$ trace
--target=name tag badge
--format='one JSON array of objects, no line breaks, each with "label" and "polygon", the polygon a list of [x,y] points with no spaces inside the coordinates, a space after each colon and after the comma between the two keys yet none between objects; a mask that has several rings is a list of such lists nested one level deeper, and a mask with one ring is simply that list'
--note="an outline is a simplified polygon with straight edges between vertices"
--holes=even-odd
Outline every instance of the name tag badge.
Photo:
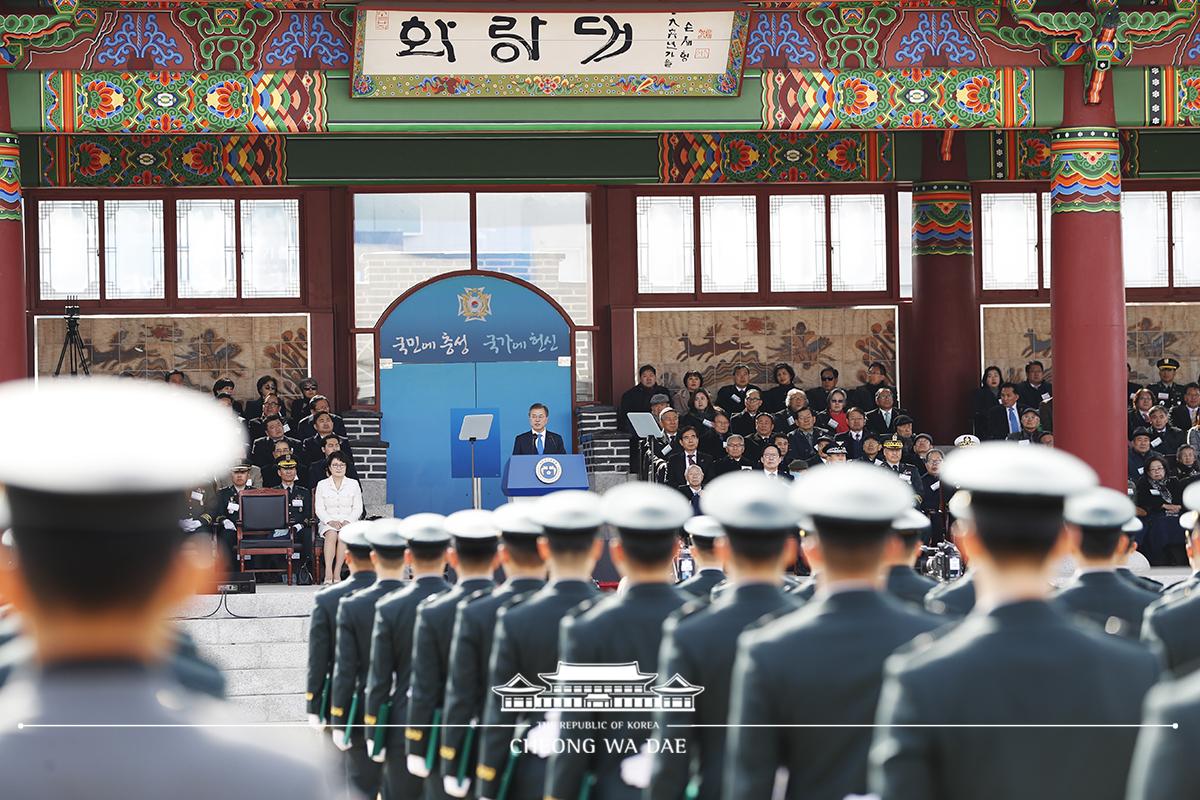
[{"label": "name tag badge", "polygon": [[1027,439],[1020,439],[1019,441],[1018,439],[1018,444],[1023,445],[1029,445],[1030,441]]},{"label": "name tag badge", "polygon": [[707,427],[712,428],[714,427],[712,421],[705,418],[702,422],[703,425]]},{"label": "name tag badge", "polygon": [[1138,468],[1137,469],[1137,474],[1141,475],[1142,474],[1144,473],[1144,468],[1140,467]]},{"label": "name tag badge", "polygon": [[900,475],[903,479],[911,484],[912,480],[912,477],[910,473],[900,473]]},{"label": "name tag badge", "polygon": [[227,506],[227,512],[231,514],[236,513],[240,508],[239,504],[230,502]]},{"label": "name tag badge", "polygon": [[1156,447],[1162,444],[1162,440],[1161,437],[1156,437],[1151,441],[1151,445]]},{"label": "name tag badge", "polygon": [[1051,395],[1048,393],[1042,393],[1041,398],[1043,402],[1049,401],[1051,399]]},{"label": "name tag badge", "polygon": [[291,429],[289,424],[285,423],[283,426],[283,430],[285,433],[290,432]]},{"label": "name tag badge", "polygon": [[753,471],[753,467],[744,465],[739,468],[743,471]]},{"label": "name tag badge", "polygon": [[738,394],[735,393],[730,396],[733,401],[738,403],[742,403],[742,397]]},{"label": "name tag badge", "polygon": [[668,446],[663,447],[660,452],[664,455],[668,454],[672,449],[670,445],[666,445]]},{"label": "name tag badge", "polygon": [[202,502],[204,498],[203,493],[199,491],[192,491],[190,497],[194,500],[198,502]]},{"label": "name tag badge", "polygon": [[292,500],[292,506],[297,507],[303,507],[303,501],[298,498]]},{"label": "name tag badge", "polygon": [[1169,399],[1169,393],[1165,392],[1159,392],[1157,396],[1158,396],[1159,399]]},{"label": "name tag badge", "polygon": [[930,489],[931,491],[940,489],[940,480],[931,484]]},{"label": "name tag badge", "polygon": [[1160,490],[1155,489],[1151,489],[1149,494],[1156,496],[1160,496]]}]

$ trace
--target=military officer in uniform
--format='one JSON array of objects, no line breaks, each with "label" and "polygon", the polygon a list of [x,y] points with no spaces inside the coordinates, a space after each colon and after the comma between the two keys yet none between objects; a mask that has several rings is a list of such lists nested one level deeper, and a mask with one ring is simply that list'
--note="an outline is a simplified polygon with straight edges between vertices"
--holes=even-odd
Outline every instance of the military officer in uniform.
[{"label": "military officer in uniform", "polygon": [[[1050,575],[1071,547],[1072,532],[1063,525],[1063,500],[1097,485],[1097,475],[1080,460],[1060,450],[1019,446],[1011,442],[995,442],[951,453],[943,468],[945,479],[971,493],[963,541],[974,566],[981,610],[927,645],[888,660],[871,753],[870,789],[884,800],[1007,798],[1046,800],[1068,797],[1122,798],[1145,694],[1159,677],[1158,659],[1143,646],[1075,624],[1048,599]],[[1065,733],[1055,725],[1078,726]]]},{"label": "military officer in uniform", "polygon": [[798,480],[791,496],[807,535],[803,543],[808,559],[822,569],[817,594],[799,610],[740,636],[730,701],[730,733],[725,765],[725,798],[771,798],[780,767],[788,771],[784,798],[836,798],[865,793],[867,753],[872,733],[865,726],[873,722],[884,660],[900,646],[941,624],[935,617],[905,605],[881,591],[883,556],[895,519],[913,504],[910,487],[896,478],[868,465],[849,463],[812,471]]},{"label": "military officer in uniform", "polygon": [[691,540],[690,552],[695,564],[695,571],[693,575],[677,584],[675,588],[695,598],[707,599],[715,586],[725,580],[726,576],[722,567],[723,563],[715,548],[716,541],[724,534],[723,529],[712,517],[705,515],[695,515],[684,524],[684,530]]},{"label": "military officer in uniform", "polygon": [[1147,725],[1140,731],[1131,766],[1127,798],[1131,800],[1176,800],[1194,795],[1200,782],[1200,759],[1195,758],[1200,749],[1200,673],[1193,673],[1178,680],[1162,681],[1147,694],[1143,723]]},{"label": "military officer in uniform", "polygon": [[521,753],[526,734],[543,723],[544,715],[540,710],[503,711],[500,697],[490,689],[521,680],[536,681],[541,674],[553,673],[558,665],[559,623],[572,608],[597,596],[591,576],[605,544],[597,535],[604,519],[598,494],[569,490],[552,493],[532,503],[530,517],[545,530],[537,548],[548,564],[549,583],[525,599],[517,595],[498,611],[488,675],[484,718],[477,769],[478,795],[482,800],[542,800],[546,771],[546,753]]},{"label": "military officer in uniform", "polygon": [[[1200,627],[1200,593],[1189,590],[1181,590],[1174,593],[1166,593],[1146,609],[1142,633],[1143,640],[1154,644],[1164,655],[1167,667],[1175,674],[1186,674],[1200,669],[1200,636],[1196,635]],[[1182,502],[1190,510],[1179,518],[1186,531],[1189,554],[1194,560],[1200,544],[1200,524],[1197,519],[1197,511],[1200,507],[1200,484],[1192,484],[1183,492]]]},{"label": "military officer in uniform", "polygon": [[371,634],[371,660],[367,678],[364,721],[368,752],[374,761],[383,764],[382,797],[386,800],[408,800],[421,797],[424,782],[407,770],[403,731],[406,717],[412,667],[413,635],[418,605],[428,597],[451,588],[443,577],[450,537],[445,528],[445,516],[432,513],[417,513],[406,518],[397,531],[409,547],[407,556],[412,572],[412,580],[377,603]]},{"label": "military officer in uniform", "polygon": [[1145,387],[1152,393],[1156,405],[1162,405],[1169,411],[1175,406],[1183,402],[1185,391],[1184,387],[1175,383],[1175,378],[1180,365],[1177,359],[1169,357],[1163,357],[1156,362],[1156,366],[1159,372],[1160,380]]},{"label": "military officer in uniform", "polygon": [[[796,561],[796,517],[786,485],[754,473],[735,473],[718,480],[707,489],[702,503],[711,516],[694,517],[722,527],[724,535],[714,538],[716,547],[729,567],[729,588],[710,604],[689,603],[670,616],[664,624],[658,672],[665,678],[678,674],[688,682],[705,690],[694,698],[695,712],[658,711],[655,736],[660,739],[686,739],[686,747],[677,753],[660,747],[653,763],[647,800],[676,800],[685,796],[703,800],[715,800],[721,796],[728,713],[730,686],[739,633],[766,615],[785,613],[799,607],[799,602],[782,592],[782,571]],[[694,723],[711,727],[673,727],[671,723]]]},{"label": "military officer in uniform", "polygon": [[179,523],[182,530],[189,534],[197,533],[211,535],[213,529],[216,494],[211,490],[202,485],[187,489],[187,502],[185,514],[181,518]]},{"label": "military officer in uniform", "polygon": [[923,610],[925,596],[936,586],[937,582],[917,572],[914,566],[919,555],[922,539],[932,527],[929,518],[913,508],[908,508],[892,522],[893,535],[887,542],[884,561],[885,575],[884,589],[894,597]]},{"label": "military officer in uniform", "polygon": [[[676,590],[667,578],[678,550],[681,527],[692,515],[691,505],[677,493],[661,485],[633,482],[614,487],[603,498],[606,521],[617,530],[618,538],[609,544],[613,560],[627,582],[627,588],[563,619],[560,629],[560,661],[570,664],[620,664],[634,662],[641,673],[657,673],[663,621],[686,601],[686,595]],[[574,728],[561,732],[567,746],[556,749],[551,758],[545,796],[562,800],[575,800],[586,785],[592,785],[592,800],[639,797],[649,778],[649,763],[643,756],[612,752],[604,742],[597,743],[592,754],[571,743],[596,734]],[[649,712],[630,712],[605,715],[610,724],[623,726],[618,736],[640,748],[648,737],[649,731],[631,728],[629,723],[650,721]],[[586,711],[571,712],[571,721],[586,724],[593,715]]]},{"label": "military officer in uniform", "polygon": [[924,485],[915,467],[903,461],[904,453],[904,441],[894,434],[882,441],[883,457],[882,466],[890,471],[909,485],[912,493],[917,496],[923,495]]},{"label": "military officer in uniform", "polygon": [[1075,556],[1079,568],[1074,578],[1055,594],[1055,601],[1067,611],[1087,617],[1102,626],[1108,632],[1136,639],[1140,635],[1145,608],[1159,598],[1157,594],[1135,586],[1115,575],[1116,565],[1124,561],[1128,538],[1121,528],[1136,516],[1136,509],[1125,493],[1099,487],[1068,498],[1064,510],[1064,520],[1079,530]]},{"label": "military officer in uniform", "polygon": [[[429,778],[437,766],[439,731],[444,708],[444,692],[448,676],[452,629],[458,603],[476,592],[493,590],[493,575],[496,568],[500,529],[494,521],[491,511],[468,509],[446,516],[445,528],[452,538],[451,565],[457,572],[457,583],[448,591],[425,600],[418,606],[414,632],[411,685],[405,733],[408,770],[421,779]],[[446,797],[439,774],[425,784],[427,800],[439,800]]]},{"label": "military officer in uniform", "polygon": [[380,790],[381,768],[369,755],[364,734],[365,696],[372,659],[372,633],[377,601],[401,587],[406,558],[406,541],[401,534],[401,521],[389,518],[372,521],[363,534],[370,549],[370,558],[376,573],[375,582],[340,599],[336,616],[336,639],[330,715],[333,741],[344,752],[347,779],[363,794],[373,799]]},{"label": "military officer in uniform", "polygon": [[230,485],[222,488],[217,494],[214,504],[215,515],[213,521],[213,530],[221,549],[227,559],[227,569],[236,571],[240,570],[241,565],[237,562],[236,549],[236,530],[240,515],[240,495],[243,490],[254,487],[250,477],[252,465],[245,459],[231,467],[230,473],[232,481]]},{"label": "military officer in uniform", "polygon": [[[968,567],[966,572],[956,580],[938,584],[925,597],[924,603],[927,611],[952,618],[960,618],[966,616],[974,607],[976,602],[975,579],[974,571]],[[955,521],[951,526],[951,532],[961,529],[969,508],[970,498],[969,492],[957,490],[947,503],[947,509]]]},{"label": "military officer in uniform", "polygon": [[472,746],[480,732],[472,726],[482,721],[485,698],[490,692],[487,677],[497,613],[502,606],[515,598],[537,591],[543,587],[546,565],[536,543],[544,528],[531,520],[531,503],[510,503],[498,508],[492,515],[492,522],[500,530],[501,542],[499,557],[507,580],[493,590],[483,588],[460,600],[457,606],[450,647],[448,677],[445,693],[445,710],[439,751],[444,788],[452,797],[466,797],[474,776],[478,749]]},{"label": "military officer in uniform", "polygon": [[308,642],[308,661],[306,691],[306,707],[309,723],[321,730],[329,721],[329,709],[332,687],[336,634],[336,618],[339,600],[352,593],[369,586],[376,581],[376,572],[370,558],[371,549],[364,535],[371,522],[355,521],[345,526],[339,533],[339,539],[347,549],[346,563],[350,571],[349,578],[316,592],[310,618]]},{"label": "military officer in uniform", "polygon": [[[169,657],[175,642],[168,620],[183,601],[218,575],[209,548],[189,546],[179,525],[186,489],[227,468],[243,451],[243,433],[232,414],[205,395],[155,383],[94,377],[10,382],[0,388],[0,404],[6,408],[36,409],[55,424],[15,426],[6,437],[23,457],[0,459],[0,478],[10,503],[14,561],[0,557],[0,594],[25,621],[35,660],[13,674],[0,695],[0,771],[5,799],[172,797],[180,800],[261,797],[263,785],[290,798],[321,798],[338,794],[325,780],[326,759],[315,746],[280,732],[268,739],[236,727],[223,705],[183,689],[170,673]],[[182,419],[196,436],[184,458],[162,443]],[[121,459],[113,460],[112,431],[123,435]]]}]

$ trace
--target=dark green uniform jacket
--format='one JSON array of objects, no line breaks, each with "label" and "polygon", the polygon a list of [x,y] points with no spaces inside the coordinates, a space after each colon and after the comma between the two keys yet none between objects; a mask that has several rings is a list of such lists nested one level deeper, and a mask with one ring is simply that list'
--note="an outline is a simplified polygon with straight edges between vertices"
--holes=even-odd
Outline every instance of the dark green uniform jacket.
[{"label": "dark green uniform jacket", "polygon": [[1164,595],[1146,609],[1142,631],[1142,640],[1161,649],[1167,668],[1178,676],[1200,669],[1200,594],[1181,594],[1177,600]]},{"label": "dark green uniform jacket", "polygon": [[461,780],[474,779],[478,748],[472,744],[464,749],[470,735],[473,740],[480,732],[470,733],[470,723],[482,723],[485,698],[490,693],[487,678],[497,611],[516,596],[537,591],[545,584],[541,579],[517,578],[506,582],[491,591],[483,588],[458,602],[449,655],[449,671],[446,686],[440,753],[442,774]]},{"label": "dark green uniform jacket", "polygon": [[[332,725],[363,724],[364,698],[371,659],[371,641],[376,602],[385,595],[403,586],[400,580],[380,580],[339,600],[336,618],[337,629],[330,714]],[[357,706],[352,719],[351,708]]]},{"label": "dark green uniform jacket", "polygon": [[[413,633],[418,605],[429,596],[449,589],[449,584],[440,576],[421,576],[377,603],[371,633],[371,659],[367,681],[365,711],[365,739],[382,745],[386,751],[383,774],[382,789],[385,800],[406,800],[420,797],[423,781],[407,771],[403,733],[406,718],[413,646]],[[379,718],[387,708],[386,720]],[[389,727],[376,729],[377,724]]]},{"label": "dark green uniform jacket", "polygon": [[871,752],[870,789],[884,800],[1003,800],[1122,799],[1137,728],[1060,728],[946,727],[956,725],[1133,725],[1140,722],[1143,697],[1159,676],[1158,659],[1144,646],[1080,626],[1048,601],[1028,600],[1006,604],[970,617],[930,645],[889,659],[876,722],[885,727],[877,728]]},{"label": "dark green uniform jacket", "polygon": [[895,597],[924,610],[924,598],[933,589],[938,586],[938,582],[917,572],[912,567],[904,565],[897,565],[888,569],[885,579],[885,588],[887,592]]},{"label": "dark green uniform jacket", "polygon": [[1163,592],[1163,585],[1159,582],[1144,576],[1136,575],[1132,570],[1127,567],[1119,567],[1115,570],[1117,575],[1123,579],[1151,592],[1158,593]]},{"label": "dark green uniform jacket", "polygon": [[734,668],[729,723],[764,727],[731,727],[724,771],[725,798],[770,798],[779,767],[789,770],[786,799],[840,800],[849,794],[865,794],[870,728],[768,727],[778,725],[865,725],[873,723],[886,657],[913,638],[944,624],[944,620],[910,607],[882,592],[855,588],[816,596],[795,612],[743,635],[738,642],[740,653]]},{"label": "dark green uniform jacket", "polygon": [[[563,619],[560,630],[560,660],[572,664],[595,664],[616,665],[635,662],[641,673],[657,673],[663,625],[668,616],[686,602],[686,595],[665,583],[633,584],[622,594],[605,597],[586,611]],[[568,742],[563,753],[556,752],[550,759],[546,796],[559,800],[575,800],[591,774],[595,782],[589,800],[636,800],[642,793],[621,778],[621,762],[637,751],[610,752],[603,733],[575,728],[562,731],[562,738]],[[649,730],[628,728],[629,723],[642,723],[652,720],[651,712],[604,712],[602,717],[585,709],[563,713],[564,721],[588,723],[602,719],[610,725],[619,724],[623,729],[612,738],[639,748],[649,736]],[[569,742],[590,737],[595,739],[595,753],[576,752]],[[658,676],[665,681],[671,676]]]},{"label": "dark green uniform jacket", "polygon": [[[1054,596],[1054,600],[1068,612],[1085,616],[1111,633],[1118,633],[1130,638],[1137,638],[1141,631],[1144,612],[1148,606],[1158,599],[1158,595],[1135,586],[1117,576],[1114,571],[1082,572],[1072,581],[1061,588]],[[1113,625],[1111,619],[1115,617],[1119,624]]]},{"label": "dark green uniform jacket", "polygon": [[[1177,681],[1164,681],[1152,689],[1146,697],[1144,723],[1164,727],[1144,728],[1140,732],[1132,763],[1127,796],[1128,800],[1178,800],[1195,796],[1200,785],[1200,724],[1200,675],[1195,673]],[[1165,727],[1178,723],[1178,728]]]},{"label": "dark green uniform jacket", "polygon": [[[537,685],[541,674],[554,673],[558,662],[560,621],[571,609],[596,597],[597,591],[591,581],[559,580],[528,596],[518,596],[498,611],[487,683],[489,687],[502,686],[520,675]],[[489,690],[485,703],[485,723],[489,726],[483,730],[476,773],[480,797],[501,800],[501,785],[507,785],[507,800],[542,800],[547,761],[534,755],[522,755],[510,761],[510,743],[544,718],[543,711],[533,709],[518,712],[502,710],[500,697]]]},{"label": "dark green uniform jacket", "polygon": [[426,797],[430,800],[445,797],[436,757],[437,751],[433,750],[434,760],[429,762],[430,748],[437,746],[436,716],[438,723],[443,709],[445,687],[448,676],[451,639],[457,604],[471,594],[495,586],[490,578],[472,578],[460,582],[444,593],[427,599],[418,606],[413,643],[411,693],[406,720],[405,738],[407,754],[425,759],[431,770],[431,777],[426,785]]},{"label": "dark green uniform jacket", "polygon": [[337,610],[340,599],[351,593],[367,587],[375,581],[377,575],[373,571],[359,570],[345,580],[318,591],[315,596],[315,602],[310,618],[308,645],[308,666],[306,688],[307,713],[317,715],[323,720],[328,720],[328,706],[332,688]]},{"label": "dark green uniform jacket", "polygon": [[699,571],[690,577],[676,584],[675,588],[695,598],[708,599],[714,587],[725,579],[725,574],[722,570],[715,568],[706,568]]},{"label": "dark green uniform jacket", "polygon": [[932,588],[925,598],[925,607],[927,611],[951,618],[958,618],[966,616],[975,607],[976,597],[973,572],[969,571],[958,579],[950,582],[942,583]]},{"label": "dark green uniform jacket", "polygon": [[658,752],[653,765],[648,800],[676,800],[683,797],[690,781],[696,783],[696,800],[715,800],[721,796],[726,728],[670,727],[674,724],[697,724],[722,725],[728,721],[729,695],[738,637],[747,628],[765,615],[800,608],[801,602],[783,592],[781,586],[758,583],[732,587],[710,604],[697,606],[690,603],[671,616],[665,624],[659,660],[661,680],[666,680],[677,674],[690,683],[704,690],[694,698],[695,712],[660,711],[655,715],[658,727],[653,733],[658,739],[687,740],[684,752]]}]

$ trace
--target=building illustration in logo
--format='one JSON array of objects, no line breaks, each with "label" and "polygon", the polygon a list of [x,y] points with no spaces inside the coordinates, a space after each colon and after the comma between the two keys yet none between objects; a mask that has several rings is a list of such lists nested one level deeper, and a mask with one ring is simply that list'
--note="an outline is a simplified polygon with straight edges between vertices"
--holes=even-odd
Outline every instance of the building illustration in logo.
[{"label": "building illustration in logo", "polygon": [[659,678],[658,673],[641,673],[638,662],[615,664],[575,664],[560,661],[554,673],[542,673],[538,676],[545,685],[538,685],[517,674],[505,685],[493,687],[492,691],[501,697],[501,708],[505,711],[544,710],[568,710],[611,711],[668,709],[679,711],[694,711],[694,698],[705,689],[691,684],[677,674],[660,685],[650,686]]},{"label": "building illustration in logo", "polygon": [[458,314],[466,321],[485,321],[491,313],[491,294],[485,292],[483,288],[464,288],[464,292],[458,295],[459,305]]}]

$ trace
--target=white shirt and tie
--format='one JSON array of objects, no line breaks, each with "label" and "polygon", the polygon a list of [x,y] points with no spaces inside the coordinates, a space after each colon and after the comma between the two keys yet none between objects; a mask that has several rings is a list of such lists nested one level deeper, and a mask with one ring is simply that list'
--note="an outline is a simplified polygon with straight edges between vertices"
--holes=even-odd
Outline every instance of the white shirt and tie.
[{"label": "white shirt and tie", "polygon": [[531,432],[534,437],[536,453],[543,456],[545,448],[545,430],[539,431],[531,429]]},{"label": "white shirt and tie", "polygon": [[1012,406],[1007,409],[1010,433],[1016,433],[1021,431],[1021,428],[1017,411],[1015,406]]}]

